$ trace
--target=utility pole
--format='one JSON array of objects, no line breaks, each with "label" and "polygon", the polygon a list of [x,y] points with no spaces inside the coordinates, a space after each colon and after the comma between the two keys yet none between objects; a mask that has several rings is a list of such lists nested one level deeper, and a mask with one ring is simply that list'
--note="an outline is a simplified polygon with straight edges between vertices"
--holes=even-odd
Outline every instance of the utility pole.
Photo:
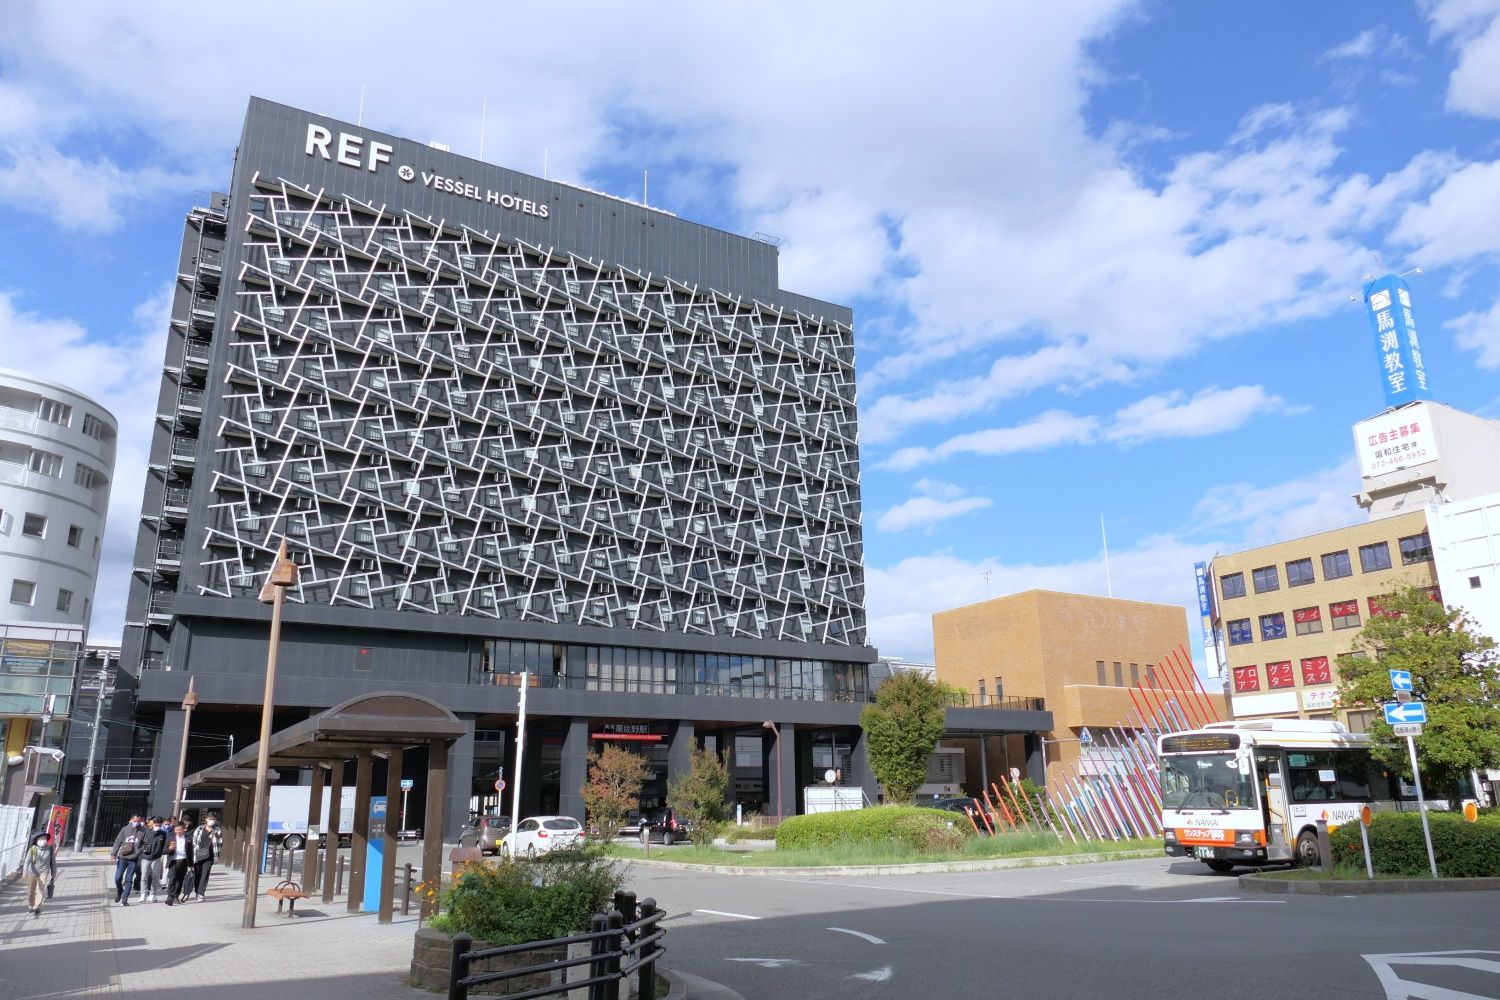
[{"label": "utility pole", "polygon": [[174,794],[173,816],[178,817],[182,816],[182,804],[185,798],[184,782],[186,758],[193,710],[199,701],[194,689],[194,678],[189,675],[189,691],[185,694],[181,707],[185,711],[184,727],[180,749],[178,770]]},{"label": "utility pole", "polygon": [[98,694],[94,719],[79,806],[79,813],[76,825],[73,849],[75,853],[81,852],[83,835],[88,814],[95,768],[98,739],[102,723],[102,709],[105,698],[113,693],[112,688],[107,691],[110,662],[106,654],[98,675]]}]

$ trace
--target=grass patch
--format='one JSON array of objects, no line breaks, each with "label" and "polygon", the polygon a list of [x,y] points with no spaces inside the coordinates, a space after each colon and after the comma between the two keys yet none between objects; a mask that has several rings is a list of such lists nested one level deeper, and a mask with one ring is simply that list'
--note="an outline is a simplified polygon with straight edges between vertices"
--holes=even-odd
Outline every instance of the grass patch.
[{"label": "grass patch", "polygon": [[[1156,850],[1160,848],[1159,840],[1123,840],[1117,843],[1099,844],[1059,843],[1055,838],[1038,835],[1017,834],[988,838],[973,838],[961,850],[944,852],[921,852],[897,842],[836,844],[822,847],[753,852],[736,852],[731,849],[691,846],[667,850],[655,849],[650,856],[657,859],[691,864],[722,865],[740,867],[825,867],[851,865],[879,865],[980,860],[1009,857],[1020,858],[1100,853],[1112,856],[1140,850]],[[617,843],[610,846],[612,856],[624,859],[639,859],[645,856],[639,846]]]},{"label": "grass patch", "polygon": [[742,826],[731,824],[724,829],[722,836],[728,843],[735,843],[746,840],[774,840],[778,824],[772,822],[761,826],[748,825]]}]

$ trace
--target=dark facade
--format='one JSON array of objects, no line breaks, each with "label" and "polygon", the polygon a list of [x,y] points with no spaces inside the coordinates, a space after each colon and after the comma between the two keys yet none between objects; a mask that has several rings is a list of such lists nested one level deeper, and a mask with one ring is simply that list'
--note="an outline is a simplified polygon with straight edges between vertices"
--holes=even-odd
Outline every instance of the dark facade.
[{"label": "dark facade", "polygon": [[[190,671],[202,702],[193,726],[251,733],[265,653],[266,611],[255,599],[282,536],[302,569],[287,610],[277,701],[289,723],[362,691],[397,688],[428,694],[475,721],[476,738],[456,748],[452,817],[505,766],[522,670],[530,674],[540,737],[522,765],[531,806],[577,813],[584,753],[626,723],[674,769],[699,742],[737,755],[736,770],[762,774],[760,794],[746,778],[744,800],[763,807],[771,746],[759,725],[766,718],[833,734],[798,738],[785,766],[810,776],[820,761],[848,758],[861,782],[857,722],[876,652],[866,642],[851,311],[779,290],[774,246],[693,224],[667,213],[255,99],[250,106],[229,192],[188,216],[122,653],[145,712],[163,710],[164,741],[180,740],[180,700]],[[158,767],[155,798],[170,800],[171,778]]]}]

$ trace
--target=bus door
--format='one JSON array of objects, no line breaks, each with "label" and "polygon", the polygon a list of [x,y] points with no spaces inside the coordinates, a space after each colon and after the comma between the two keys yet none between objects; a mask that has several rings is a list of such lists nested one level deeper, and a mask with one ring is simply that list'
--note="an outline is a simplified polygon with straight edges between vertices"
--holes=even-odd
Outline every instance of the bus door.
[{"label": "bus door", "polygon": [[1289,857],[1291,853],[1290,840],[1290,825],[1284,772],[1282,766],[1282,754],[1275,750],[1264,750],[1258,748],[1255,752],[1255,759],[1261,785],[1262,811],[1268,838],[1268,857]]}]

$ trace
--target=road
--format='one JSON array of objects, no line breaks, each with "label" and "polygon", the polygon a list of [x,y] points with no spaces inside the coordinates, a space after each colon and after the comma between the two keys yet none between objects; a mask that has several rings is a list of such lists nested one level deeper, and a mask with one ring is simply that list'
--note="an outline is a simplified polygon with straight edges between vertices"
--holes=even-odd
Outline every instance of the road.
[{"label": "road", "polygon": [[1194,1000],[1425,997],[1442,1000],[1500,996],[1500,893],[1347,896],[1242,894],[1234,877],[1215,875],[1193,861],[1148,860],[991,872],[871,877],[787,877],[715,875],[633,866],[629,883],[641,897],[652,896],[669,912],[669,967],[687,974],[691,996],[721,999],[880,997],[1190,998]]}]

